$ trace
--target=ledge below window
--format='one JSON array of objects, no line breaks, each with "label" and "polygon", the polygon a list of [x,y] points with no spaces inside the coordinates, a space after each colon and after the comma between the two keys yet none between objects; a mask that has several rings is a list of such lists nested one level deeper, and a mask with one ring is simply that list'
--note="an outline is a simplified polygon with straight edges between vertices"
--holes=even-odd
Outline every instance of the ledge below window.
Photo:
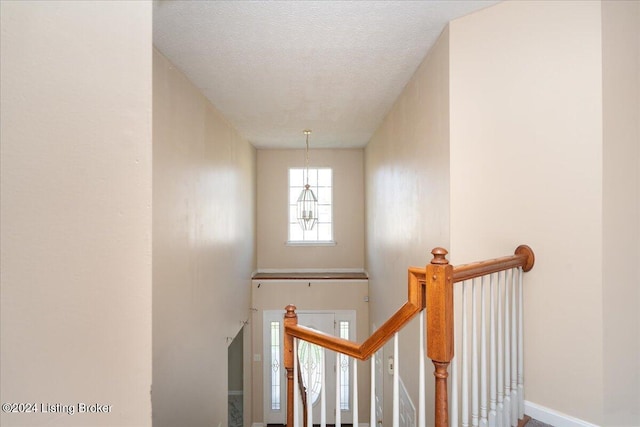
[{"label": "ledge below window", "polygon": [[369,276],[364,272],[267,272],[258,272],[251,278],[254,280],[367,280]]},{"label": "ledge below window", "polygon": [[287,241],[286,243],[285,241],[285,246],[336,246],[338,242],[332,241]]}]

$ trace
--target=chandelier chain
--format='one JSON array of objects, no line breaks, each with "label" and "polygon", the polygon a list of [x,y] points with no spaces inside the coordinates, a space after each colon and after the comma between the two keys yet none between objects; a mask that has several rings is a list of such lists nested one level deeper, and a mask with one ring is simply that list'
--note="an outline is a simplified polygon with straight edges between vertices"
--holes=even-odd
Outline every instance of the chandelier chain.
[{"label": "chandelier chain", "polygon": [[306,136],[306,150],[305,159],[306,179],[306,186],[310,185],[309,184],[309,134],[312,132],[309,130],[305,130],[304,132]]}]

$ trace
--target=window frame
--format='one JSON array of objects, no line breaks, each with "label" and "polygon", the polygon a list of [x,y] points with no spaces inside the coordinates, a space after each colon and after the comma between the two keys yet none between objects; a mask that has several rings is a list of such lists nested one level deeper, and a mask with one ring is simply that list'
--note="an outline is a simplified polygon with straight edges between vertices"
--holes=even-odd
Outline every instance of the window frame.
[{"label": "window frame", "polygon": [[[292,226],[299,226],[296,218],[292,217],[296,207],[297,198],[303,187],[302,182],[306,182],[305,178],[307,167],[288,167],[288,202],[287,207],[288,211],[287,216],[287,246],[336,246],[335,235],[334,198],[334,175],[332,167],[320,167],[308,168],[310,177],[313,177],[312,173],[316,174],[316,180],[309,179],[310,187],[318,199],[318,210],[320,210],[320,206],[329,206],[329,211],[330,221],[317,222],[315,230],[311,231],[302,231],[303,240],[296,240],[292,239],[291,232]],[[330,228],[330,238],[327,240],[317,240],[319,233],[317,227],[322,224],[329,224]],[[320,170],[328,170],[330,173],[330,185],[319,185],[317,177]],[[329,203],[320,203],[320,190],[327,187],[330,191]],[[292,171],[302,171],[303,180],[300,183],[296,182],[292,182]],[[315,233],[316,239],[314,240],[306,239],[306,235],[311,232]]]}]

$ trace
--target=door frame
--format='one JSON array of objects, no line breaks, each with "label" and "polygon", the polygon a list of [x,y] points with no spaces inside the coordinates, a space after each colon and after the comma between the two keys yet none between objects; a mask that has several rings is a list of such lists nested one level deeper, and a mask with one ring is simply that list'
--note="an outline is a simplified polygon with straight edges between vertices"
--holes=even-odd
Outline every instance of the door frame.
[{"label": "door frame", "polygon": [[[263,310],[263,326],[262,330],[263,342],[262,354],[263,366],[263,424],[286,424],[286,371],[283,365],[283,322],[285,310]],[[279,357],[280,385],[280,410],[273,410],[270,405],[272,395],[271,380],[272,367],[270,334],[271,330],[271,323],[275,321],[279,322],[279,334],[280,353]],[[349,339],[355,342],[357,337],[356,322],[356,310],[332,310],[298,310],[297,314],[334,314],[334,335],[339,321],[349,321]],[[353,402],[353,391],[349,395],[349,403],[350,411],[342,411],[342,421],[350,423],[352,418]],[[335,360],[335,353],[330,351],[326,360]],[[353,381],[349,389],[353,390]],[[351,367],[353,363],[353,358],[350,362]],[[330,414],[326,414],[328,420]]]}]

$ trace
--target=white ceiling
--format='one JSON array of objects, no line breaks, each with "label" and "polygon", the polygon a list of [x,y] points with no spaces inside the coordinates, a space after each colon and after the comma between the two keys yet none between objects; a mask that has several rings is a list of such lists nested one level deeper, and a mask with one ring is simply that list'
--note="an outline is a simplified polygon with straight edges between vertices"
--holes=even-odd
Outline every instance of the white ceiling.
[{"label": "white ceiling", "polygon": [[155,0],[154,5],[153,32],[154,45],[180,69],[222,113],[241,134],[258,148],[304,148],[303,128],[313,129],[309,144],[313,148],[362,147],[366,144],[448,21],[494,4],[498,1],[191,1]]}]

